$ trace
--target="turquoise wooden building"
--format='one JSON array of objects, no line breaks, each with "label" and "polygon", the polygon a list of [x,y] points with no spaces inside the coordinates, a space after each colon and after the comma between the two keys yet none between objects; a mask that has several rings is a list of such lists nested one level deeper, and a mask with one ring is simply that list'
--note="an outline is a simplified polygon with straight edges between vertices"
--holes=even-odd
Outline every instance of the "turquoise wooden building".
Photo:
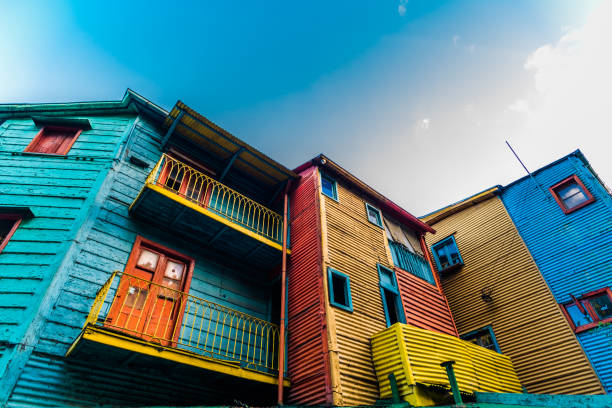
[{"label": "turquoise wooden building", "polygon": [[508,212],[550,289],[596,371],[607,393],[612,393],[612,195],[579,149],[572,153],[504,187],[501,197]]},{"label": "turquoise wooden building", "polygon": [[168,112],[128,89],[121,101],[88,103],[0,105],[0,379],[0,406],[16,407],[125,405],[270,404],[276,402],[279,381],[286,386],[284,353],[282,279],[289,251],[286,235],[287,186],[297,175],[179,102]]}]

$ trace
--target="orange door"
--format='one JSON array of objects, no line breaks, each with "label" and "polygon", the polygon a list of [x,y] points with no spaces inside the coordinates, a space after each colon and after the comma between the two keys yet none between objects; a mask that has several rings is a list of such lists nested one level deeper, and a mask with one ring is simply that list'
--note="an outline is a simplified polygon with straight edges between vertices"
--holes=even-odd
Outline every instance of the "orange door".
[{"label": "orange door", "polygon": [[153,341],[166,345],[176,342],[187,298],[185,294],[188,290],[193,269],[193,260],[169,249],[142,238],[138,236],[134,245],[124,273],[121,278],[105,324],[107,326],[141,338],[148,341]]}]

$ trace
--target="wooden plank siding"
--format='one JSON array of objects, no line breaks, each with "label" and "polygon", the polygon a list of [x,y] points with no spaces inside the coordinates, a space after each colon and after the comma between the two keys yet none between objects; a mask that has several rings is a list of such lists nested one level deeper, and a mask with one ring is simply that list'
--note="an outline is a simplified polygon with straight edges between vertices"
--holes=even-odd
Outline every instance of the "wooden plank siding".
[{"label": "wooden plank siding", "polygon": [[[93,131],[84,131],[66,157],[30,155],[13,157],[10,151],[20,151],[28,142],[28,135],[34,135],[36,130],[30,119],[5,120],[0,133],[0,204],[30,206],[36,217],[23,223],[0,256],[0,309],[14,311],[10,319],[0,319],[3,337],[14,333],[25,312],[35,311],[34,302],[44,294],[53,300],[34,342],[28,345],[33,351],[21,367],[14,368],[18,374],[6,407],[30,407],[66,405],[97,406],[101,404],[140,405],[159,403],[196,405],[209,401],[233,403],[227,391],[217,384],[202,382],[203,371],[182,368],[169,375],[154,368],[142,371],[132,370],[129,365],[113,368],[106,367],[103,354],[99,360],[85,362],[63,356],[80,332],[98,290],[114,270],[123,270],[135,239],[139,235],[195,258],[195,268],[189,293],[262,319],[278,321],[278,316],[272,316],[272,293],[268,271],[257,271],[241,261],[217,254],[168,229],[161,229],[129,216],[128,209],[140,190],[150,170],[161,155],[161,131],[144,118],[89,117]],[[90,208],[83,208],[86,196],[97,192],[89,190],[101,170],[109,171],[105,181],[108,187]],[[75,240],[78,211],[93,211],[91,222],[81,228],[82,239]],[[150,166],[145,169],[128,162],[129,154],[138,157]],[[62,276],[63,284],[51,287],[46,281],[51,275]],[[58,253],[61,242],[73,243],[71,252]],[[114,160],[122,141],[127,143],[125,153]],[[56,260],[67,256],[60,267]],[[237,396],[248,387],[238,387]],[[95,142],[99,137],[102,142],[98,147]],[[0,363],[9,361],[4,357],[0,357]],[[80,160],[87,153],[88,160]]]},{"label": "wooden plank siding", "polygon": [[[523,386],[531,393],[602,393],[602,388],[592,368],[517,231],[501,200],[497,196],[468,207],[433,224],[437,234],[427,236],[428,247],[453,233],[465,265],[457,271],[442,274],[442,283],[459,333],[464,334],[491,324],[502,353],[510,357]],[[484,302],[481,297],[481,290],[486,287],[492,289],[492,302]]]}]

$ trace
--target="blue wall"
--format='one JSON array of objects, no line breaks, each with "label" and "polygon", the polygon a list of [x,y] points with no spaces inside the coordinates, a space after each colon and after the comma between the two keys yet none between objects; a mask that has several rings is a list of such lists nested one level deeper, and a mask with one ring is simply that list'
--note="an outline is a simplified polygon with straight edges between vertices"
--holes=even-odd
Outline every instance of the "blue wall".
[{"label": "blue wall", "polygon": [[[195,258],[195,269],[189,293],[270,321],[271,305],[268,277],[256,276],[249,267],[208,252],[200,244],[186,241],[178,234],[169,234],[128,215],[128,208],[139,192],[150,170],[160,157],[161,132],[143,117],[125,116],[89,116],[93,128],[82,133],[66,157],[20,154],[38,131],[31,119],[7,119],[0,128],[0,205],[29,206],[35,214],[34,218],[24,221],[0,256],[0,375],[5,385],[0,387],[0,401],[10,395],[6,406],[13,407],[76,404],[80,406],[125,403],[141,404],[159,402],[206,401],[204,389],[189,385],[189,381],[197,381],[199,374],[174,382],[189,391],[184,394],[164,392],[165,397],[173,396],[173,401],[160,397],[159,391],[172,389],[172,382],[161,373],[155,375],[133,371],[126,367],[113,369],[105,368],[103,358],[88,365],[62,357],[80,332],[98,290],[114,270],[123,270],[137,234]],[[149,384],[148,395],[130,392],[130,383]],[[148,170],[137,167],[126,160],[131,154],[150,164]],[[25,348],[15,347],[20,343],[28,343]]]},{"label": "blue wall", "polygon": [[[563,303],[571,300],[570,294],[576,296],[612,285],[612,198],[588,167],[586,161],[580,152],[576,152],[534,173],[534,180],[528,177],[522,179],[505,187],[502,193],[502,199],[513,221],[550,288],[557,302]],[[548,190],[552,186],[573,174],[577,175],[595,198],[594,202],[567,215],[563,212]],[[610,344],[604,341],[605,334],[601,331],[581,333],[578,337],[608,392],[612,392],[612,358],[610,358]]]}]

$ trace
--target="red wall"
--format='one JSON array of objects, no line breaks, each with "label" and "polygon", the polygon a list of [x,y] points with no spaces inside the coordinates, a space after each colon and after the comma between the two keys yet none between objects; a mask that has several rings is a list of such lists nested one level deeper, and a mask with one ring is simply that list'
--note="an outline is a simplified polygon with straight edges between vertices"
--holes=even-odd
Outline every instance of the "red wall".
[{"label": "red wall", "polygon": [[419,278],[401,269],[395,268],[407,322],[409,324],[422,328],[455,336],[457,336],[451,313],[444,297],[438,288]]},{"label": "red wall", "polygon": [[291,196],[291,253],[289,270],[288,321],[288,369],[291,382],[288,398],[288,404],[317,405],[332,404],[332,399],[325,319],[324,294],[322,274],[319,206],[316,193],[316,184],[318,173],[315,166],[301,172],[301,178]]}]

